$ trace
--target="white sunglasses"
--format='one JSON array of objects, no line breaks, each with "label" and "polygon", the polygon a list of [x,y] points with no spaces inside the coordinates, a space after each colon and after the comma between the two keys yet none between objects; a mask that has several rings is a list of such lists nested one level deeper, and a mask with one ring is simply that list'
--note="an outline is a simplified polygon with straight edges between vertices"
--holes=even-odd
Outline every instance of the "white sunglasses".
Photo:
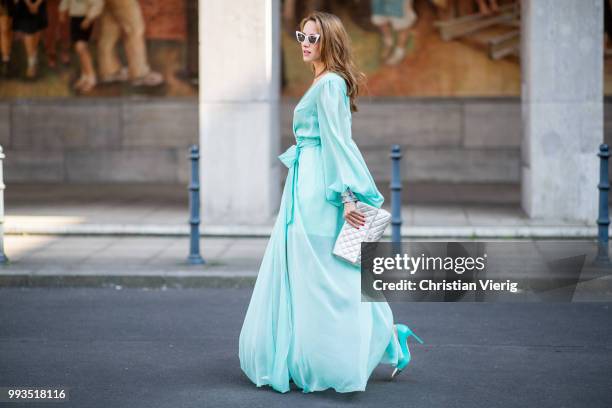
[{"label": "white sunglasses", "polygon": [[300,31],[296,31],[296,37],[298,42],[300,43],[304,43],[307,39],[310,44],[316,44],[320,37],[320,34],[315,34],[307,35],[304,33]]}]

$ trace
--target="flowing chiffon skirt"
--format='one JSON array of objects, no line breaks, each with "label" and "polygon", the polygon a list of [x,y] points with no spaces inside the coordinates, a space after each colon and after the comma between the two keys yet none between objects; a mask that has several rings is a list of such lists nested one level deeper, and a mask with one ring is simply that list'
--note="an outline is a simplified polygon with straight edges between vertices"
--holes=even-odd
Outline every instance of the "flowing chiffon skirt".
[{"label": "flowing chiffon skirt", "polygon": [[291,160],[300,164],[290,167],[283,191],[279,212],[263,257],[239,338],[239,356],[241,369],[256,386],[268,385],[280,392],[290,391],[290,378],[304,393],[332,388],[339,392],[365,391],[369,376],[379,363],[396,365],[402,357],[402,351],[393,330],[393,314],[387,302],[361,302],[360,269],[332,255],[332,249],[343,222],[342,209],[326,200],[326,186],[322,161],[322,146],[315,143],[298,143],[297,152],[293,150]]}]

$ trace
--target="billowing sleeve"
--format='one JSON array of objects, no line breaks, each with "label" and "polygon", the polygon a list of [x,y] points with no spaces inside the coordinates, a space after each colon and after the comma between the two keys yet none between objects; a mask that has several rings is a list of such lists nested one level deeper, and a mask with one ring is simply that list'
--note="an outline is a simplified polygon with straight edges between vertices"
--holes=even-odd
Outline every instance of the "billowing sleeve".
[{"label": "billowing sleeve", "polygon": [[352,138],[351,127],[351,114],[348,98],[342,84],[333,80],[322,83],[316,100],[316,104],[322,149],[322,163],[326,193],[326,199],[331,203],[339,207],[343,205],[342,194],[349,188],[358,200],[378,208],[382,205],[384,198],[377,188],[374,181],[358,148]]}]

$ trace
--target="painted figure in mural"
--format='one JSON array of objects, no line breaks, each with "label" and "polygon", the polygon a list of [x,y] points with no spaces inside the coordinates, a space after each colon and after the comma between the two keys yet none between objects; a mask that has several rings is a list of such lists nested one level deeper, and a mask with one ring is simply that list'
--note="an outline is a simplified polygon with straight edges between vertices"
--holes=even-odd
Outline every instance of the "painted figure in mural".
[{"label": "painted figure in mural", "polygon": [[47,63],[50,68],[55,68],[57,63],[58,47],[62,64],[67,65],[70,63],[70,30],[67,21],[62,23],[60,20],[59,6],[61,0],[48,0],[48,26],[45,31],[44,42],[47,59]]},{"label": "painted figure in mural", "polygon": [[26,78],[31,79],[37,77],[38,59],[38,47],[40,40],[41,32],[48,27],[47,10],[47,4],[46,0],[15,0],[12,25],[13,31],[22,33],[27,56],[27,65]]},{"label": "painted figure in mural", "polygon": [[477,0],[478,8],[480,14],[485,15],[489,15],[493,13],[496,13],[500,11],[499,6],[497,2],[497,0]]},{"label": "painted figure in mural", "polygon": [[278,157],[289,169],[277,218],[261,264],[239,337],[239,356],[241,369],[256,386],[268,385],[278,392],[289,392],[291,381],[305,393],[333,388],[337,392],[365,391],[367,382],[374,368],[382,362],[396,367],[391,377],[404,370],[410,361],[408,342],[409,336],[421,341],[405,324],[394,324],[392,311],[387,301],[361,302],[361,268],[331,254],[334,243],[345,221],[355,228],[363,227],[365,218],[355,205],[357,200],[379,208],[384,201],[352,136],[351,115],[357,108],[355,101],[365,75],[356,68],[350,45],[350,39],[340,19],[331,13],[313,12],[301,21],[299,31],[295,33],[303,61],[311,66],[313,84],[294,108],[293,129],[296,143]]},{"label": "painted figure in mural", "polygon": [[[98,65],[101,82],[108,83],[125,81],[130,80],[134,86],[158,86],[164,82],[163,76],[159,73],[152,70],[149,65],[145,40],[145,24],[139,0],[105,0],[106,5],[102,14],[100,24],[100,35],[98,43]],[[116,46],[120,38],[123,38],[123,42],[128,65],[126,69],[122,64],[117,54]]]},{"label": "painted figure in mural", "polygon": [[60,20],[65,23],[69,15],[70,21],[70,34],[71,40],[79,57],[81,74],[75,85],[75,90],[83,92],[90,92],[95,86],[97,81],[92,57],[90,52],[88,43],[92,33],[94,21],[100,16],[104,7],[104,0],[62,0],[59,6]]},{"label": "painted figure in mural", "polygon": [[[388,65],[397,65],[404,59],[406,52],[406,46],[410,33],[410,28],[415,24],[417,17],[413,7],[413,0],[371,0],[372,13],[371,18],[372,23],[378,27],[382,35],[383,47],[381,58]],[[397,41],[394,47],[394,32],[396,33]]]},{"label": "painted figure in mural", "polygon": [[0,77],[7,77],[9,72],[12,43],[12,18],[14,7],[14,0],[0,0],[0,48],[2,60],[0,68]]}]

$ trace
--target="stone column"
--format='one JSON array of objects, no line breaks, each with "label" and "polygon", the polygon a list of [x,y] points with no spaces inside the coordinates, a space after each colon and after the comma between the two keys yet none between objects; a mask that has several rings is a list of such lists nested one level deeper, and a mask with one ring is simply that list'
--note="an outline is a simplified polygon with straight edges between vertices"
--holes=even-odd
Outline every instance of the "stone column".
[{"label": "stone column", "polygon": [[584,221],[594,225],[597,217],[598,147],[603,140],[603,4],[601,0],[521,0],[521,46],[523,135],[522,148],[522,206],[530,217],[557,220]]},{"label": "stone column", "polygon": [[279,106],[280,10],[280,0],[199,0],[199,119],[201,159],[201,185],[202,219],[204,227],[208,224],[259,224],[270,220],[272,215],[278,210],[280,195],[279,175],[280,163],[277,158],[280,144]]}]

